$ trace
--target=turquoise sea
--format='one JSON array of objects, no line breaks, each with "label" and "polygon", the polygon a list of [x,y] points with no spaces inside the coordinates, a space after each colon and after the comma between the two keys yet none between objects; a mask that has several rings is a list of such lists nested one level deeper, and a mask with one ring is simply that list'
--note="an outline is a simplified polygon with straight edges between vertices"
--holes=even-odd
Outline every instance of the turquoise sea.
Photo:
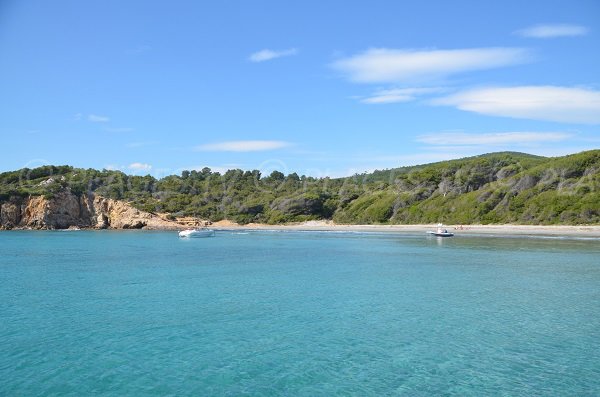
[{"label": "turquoise sea", "polygon": [[383,396],[394,395],[419,396],[596,396],[600,395],[600,240],[461,236],[443,240],[414,234],[392,234],[317,232],[220,231],[215,238],[182,240],[173,232],[125,231],[17,231],[0,233],[0,396],[168,396]]}]

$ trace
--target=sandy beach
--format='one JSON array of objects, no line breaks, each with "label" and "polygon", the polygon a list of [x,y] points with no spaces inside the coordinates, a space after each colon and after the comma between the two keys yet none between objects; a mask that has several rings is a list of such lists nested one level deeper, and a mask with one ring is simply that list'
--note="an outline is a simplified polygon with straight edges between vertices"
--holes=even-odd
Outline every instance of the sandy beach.
[{"label": "sandy beach", "polygon": [[[506,224],[502,225],[443,225],[457,236],[464,235],[500,235],[511,236],[515,235],[526,236],[579,237],[600,238],[600,225],[571,226],[561,225],[556,226],[538,225],[521,225]],[[335,224],[330,221],[311,221],[299,223],[280,225],[254,224],[240,225],[227,220],[213,223],[210,227],[217,230],[240,229],[263,230],[285,230],[308,231],[348,231],[371,232],[410,233],[424,233],[430,230],[435,230],[437,225],[433,224],[405,225],[345,225]]]}]

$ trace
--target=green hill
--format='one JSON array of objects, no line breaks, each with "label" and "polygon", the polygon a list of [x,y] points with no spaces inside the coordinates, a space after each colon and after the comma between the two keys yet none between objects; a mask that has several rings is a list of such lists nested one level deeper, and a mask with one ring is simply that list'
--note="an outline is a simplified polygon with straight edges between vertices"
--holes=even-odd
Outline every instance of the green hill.
[{"label": "green hill", "polygon": [[8,201],[16,202],[35,195],[51,196],[66,188],[77,195],[94,193],[106,197],[128,201],[137,208],[151,212],[169,213],[174,216],[194,216],[214,220],[228,219],[242,223],[255,222],[278,223],[319,219],[332,219],[338,223],[365,224],[406,224],[443,222],[449,224],[502,223],[541,224],[600,224],[600,150],[593,150],[562,157],[548,158],[513,152],[491,153],[473,157],[416,166],[377,171],[344,178],[316,178],[276,172],[264,177],[259,171],[230,170],[222,174],[206,168],[201,171],[187,171],[160,179],[149,176],[131,176],[118,171],[80,169],[67,166],[48,166],[0,173],[0,203]]}]

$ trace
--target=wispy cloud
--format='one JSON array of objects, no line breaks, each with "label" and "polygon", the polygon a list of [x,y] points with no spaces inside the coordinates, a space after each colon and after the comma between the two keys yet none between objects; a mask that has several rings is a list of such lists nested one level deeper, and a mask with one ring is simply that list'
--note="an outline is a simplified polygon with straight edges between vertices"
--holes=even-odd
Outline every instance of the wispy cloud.
[{"label": "wispy cloud", "polygon": [[103,123],[108,122],[110,121],[109,117],[97,115],[95,114],[89,114],[88,117],[88,121],[98,123]]},{"label": "wispy cloud", "polygon": [[351,57],[338,60],[330,66],[347,76],[352,81],[362,83],[406,83],[423,82],[440,79],[451,75],[471,71],[489,69],[518,64],[529,61],[532,57],[528,50],[521,48],[494,48],[455,49],[451,50],[412,50],[390,49],[371,49]]},{"label": "wispy cloud", "polygon": [[600,124],[600,92],[588,89],[553,86],[518,86],[516,87],[500,87],[482,88],[463,91],[453,95],[433,100],[432,104],[455,106],[459,109],[487,115],[560,122],[590,124]]},{"label": "wispy cloud", "polygon": [[[149,172],[153,169],[152,165],[145,163],[135,162],[128,165],[124,165],[114,164],[115,163],[104,165],[104,169],[115,171],[120,171],[127,172],[125,171],[136,172]],[[155,170],[155,172],[157,171],[159,170]]]},{"label": "wispy cloud", "polygon": [[572,134],[563,132],[502,132],[498,133],[469,134],[465,133],[435,133],[422,135],[417,137],[416,141],[432,145],[448,145],[453,146],[466,145],[499,145],[524,144],[558,142],[566,140],[573,136]]},{"label": "wispy cloud", "polygon": [[229,141],[206,144],[195,147],[195,150],[200,151],[213,151],[236,152],[244,152],[263,151],[279,149],[291,146],[291,143],[283,141],[267,140],[246,140],[244,141]]},{"label": "wispy cloud", "polygon": [[527,28],[515,31],[514,33],[523,37],[536,38],[546,38],[567,37],[582,36],[587,34],[589,30],[585,26],[566,24],[541,24],[533,26]]},{"label": "wispy cloud", "polygon": [[252,62],[262,62],[267,61],[278,58],[289,56],[297,55],[299,51],[295,48],[289,48],[291,49],[281,50],[277,51],[277,50],[264,49],[260,51],[254,53],[250,55],[248,59]]},{"label": "wispy cloud", "polygon": [[413,101],[419,96],[442,91],[442,88],[405,88],[401,89],[394,89],[380,90],[375,92],[370,96],[359,100],[363,103],[370,104],[382,104],[406,102]]},{"label": "wispy cloud", "polygon": [[118,132],[116,133],[125,132],[130,132],[134,131],[134,129],[129,127],[119,127],[117,128],[106,128],[105,130],[109,132]]},{"label": "wispy cloud", "polygon": [[153,168],[152,167],[151,165],[146,163],[135,162],[130,164],[129,165],[127,168],[133,171],[149,171]]},{"label": "wispy cloud", "polygon": [[159,143],[158,141],[145,141],[141,142],[133,142],[126,144],[126,147],[131,148],[138,148],[142,147],[155,145]]}]

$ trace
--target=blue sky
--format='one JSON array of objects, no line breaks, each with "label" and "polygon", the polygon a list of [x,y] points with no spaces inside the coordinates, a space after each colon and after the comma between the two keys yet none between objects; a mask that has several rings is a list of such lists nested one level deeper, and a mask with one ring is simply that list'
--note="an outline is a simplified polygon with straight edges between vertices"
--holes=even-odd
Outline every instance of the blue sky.
[{"label": "blue sky", "polygon": [[0,134],[3,143],[0,171],[50,164],[68,164],[80,167],[123,169],[126,173],[163,175],[206,166],[219,171],[230,168],[273,170],[318,176],[337,176],[505,150],[553,156],[600,148],[600,1],[371,1],[367,2],[327,1],[282,2],[278,1],[27,1],[5,0],[0,3]]}]

